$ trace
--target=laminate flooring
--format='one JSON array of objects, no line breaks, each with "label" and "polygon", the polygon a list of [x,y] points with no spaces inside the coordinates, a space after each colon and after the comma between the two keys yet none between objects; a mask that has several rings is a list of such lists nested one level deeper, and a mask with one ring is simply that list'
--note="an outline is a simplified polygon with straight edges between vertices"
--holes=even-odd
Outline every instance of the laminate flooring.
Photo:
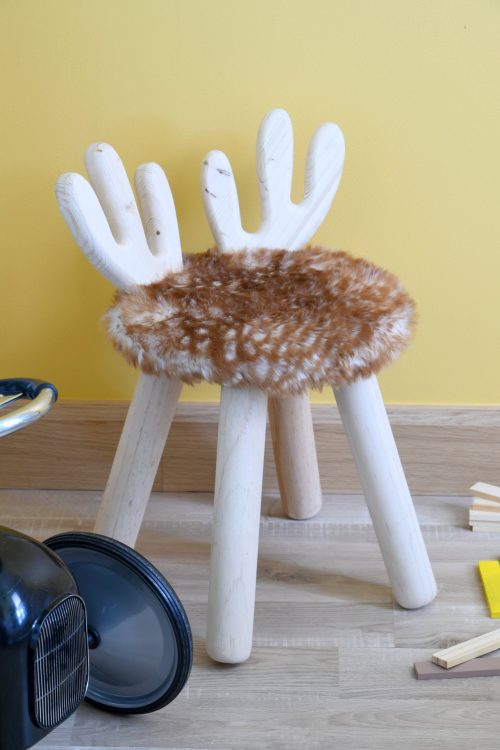
[{"label": "laminate flooring", "polygon": [[[468,497],[416,497],[415,503],[439,586],[438,599],[422,610],[406,611],[394,603],[363,497],[352,495],[325,495],[322,513],[307,522],[284,519],[278,497],[270,495],[263,497],[253,654],[247,663],[237,666],[215,664],[204,651],[212,498],[209,494],[153,494],[136,548],[164,573],[182,599],[192,626],[195,650],[193,672],[183,692],[172,704],[153,714],[123,717],[105,713],[86,704],[40,743],[39,750],[106,750],[204,750],[325,749],[354,750],[498,750],[500,743],[500,677],[423,682],[415,680],[412,664],[439,649],[498,627],[499,623],[489,618],[477,571],[477,560],[500,557],[500,534],[471,533],[467,526]],[[101,496],[96,492],[2,490],[0,494],[1,523],[41,539],[65,530],[91,530]]]}]

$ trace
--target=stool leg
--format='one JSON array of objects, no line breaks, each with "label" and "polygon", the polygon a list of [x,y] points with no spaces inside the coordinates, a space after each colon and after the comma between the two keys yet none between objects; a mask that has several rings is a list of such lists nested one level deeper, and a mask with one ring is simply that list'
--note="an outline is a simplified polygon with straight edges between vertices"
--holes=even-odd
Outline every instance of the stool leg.
[{"label": "stool leg", "polygon": [[403,607],[411,609],[420,607],[432,601],[436,594],[436,584],[393,436],[376,377],[371,377],[333,390],[351,448],[361,483],[396,601]]},{"label": "stool leg", "polygon": [[266,423],[267,395],[256,389],[222,387],[218,439],[208,607],[208,620],[206,646],[209,656],[219,662],[238,663],[246,660],[250,656],[252,644],[261,499]]},{"label": "stool leg", "polygon": [[311,410],[307,394],[297,396],[273,397],[269,398],[269,417],[276,470],[284,512],[290,517],[296,519],[307,519],[318,513],[322,504],[322,495]]},{"label": "stool leg", "polygon": [[131,546],[135,545],[168,434],[182,386],[181,380],[161,376],[151,376],[140,374],[123,428],[94,528],[95,532],[110,536]]}]

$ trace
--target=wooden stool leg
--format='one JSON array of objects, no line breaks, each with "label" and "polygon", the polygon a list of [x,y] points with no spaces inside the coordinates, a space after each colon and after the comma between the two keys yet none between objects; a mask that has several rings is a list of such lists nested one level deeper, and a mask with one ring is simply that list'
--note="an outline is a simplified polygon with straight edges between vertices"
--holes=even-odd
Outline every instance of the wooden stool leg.
[{"label": "wooden stool leg", "polygon": [[322,504],[322,495],[311,410],[307,394],[296,396],[269,398],[269,418],[276,469],[284,512],[290,517],[296,519],[307,519],[318,513]]},{"label": "wooden stool leg", "polygon": [[266,422],[267,394],[256,389],[233,389],[224,386],[221,393],[213,522],[206,649],[210,657],[220,662],[237,663],[244,661],[251,656],[260,516]]},{"label": "wooden stool leg", "polygon": [[434,577],[396,446],[381,395],[376,376],[333,390],[351,448],[357,469],[396,601],[405,608],[418,608],[432,601],[437,591]]},{"label": "wooden stool leg", "polygon": [[142,373],[139,378],[125,422],[101,503],[94,530],[98,533],[112,537],[131,546],[135,545],[176,407],[182,386],[181,380],[160,376],[149,376]]}]

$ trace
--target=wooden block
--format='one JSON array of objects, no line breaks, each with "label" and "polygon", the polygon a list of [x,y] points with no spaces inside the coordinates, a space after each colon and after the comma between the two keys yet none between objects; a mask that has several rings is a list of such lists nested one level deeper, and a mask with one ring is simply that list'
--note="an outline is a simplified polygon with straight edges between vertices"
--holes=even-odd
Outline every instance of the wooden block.
[{"label": "wooden block", "polygon": [[422,680],[444,679],[472,677],[500,676],[500,658],[487,656],[466,662],[449,669],[445,669],[431,661],[422,661],[414,663],[414,667],[417,679]]},{"label": "wooden block", "polygon": [[484,521],[473,521],[471,525],[472,531],[476,532],[491,533],[489,532],[500,533],[500,522]]},{"label": "wooden block", "polygon": [[500,514],[500,503],[496,501],[483,498],[479,498],[473,497],[473,501],[470,507],[471,510],[485,510],[491,512],[496,512]]},{"label": "wooden block", "polygon": [[449,668],[468,661],[484,654],[490,653],[500,647],[500,629],[496,629],[480,636],[455,645],[449,648],[439,651],[432,655],[432,661],[442,667]]},{"label": "wooden block", "polygon": [[489,508],[483,510],[475,508],[471,508],[469,512],[469,519],[471,523],[478,521],[483,522],[500,523],[500,503],[498,512]]},{"label": "wooden block", "polygon": [[478,564],[479,573],[481,578],[491,618],[500,618],[500,564],[498,560],[492,561],[479,561]]},{"label": "wooden block", "polygon": [[469,488],[469,493],[474,496],[500,502],[500,487],[486,483],[478,482]]}]

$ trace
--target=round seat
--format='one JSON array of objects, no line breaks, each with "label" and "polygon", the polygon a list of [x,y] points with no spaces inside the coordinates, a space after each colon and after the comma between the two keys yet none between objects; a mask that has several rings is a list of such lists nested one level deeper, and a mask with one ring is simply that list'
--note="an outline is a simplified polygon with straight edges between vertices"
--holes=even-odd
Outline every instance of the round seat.
[{"label": "round seat", "polygon": [[186,256],[183,271],[168,274],[159,282],[117,292],[113,307],[105,314],[105,326],[114,345],[130,362],[149,374],[168,374],[191,384],[201,380],[233,387],[246,386],[259,388],[275,394],[294,394],[327,384],[335,387],[375,373],[398,355],[410,339],[415,319],[415,305],[395,275],[361,258],[319,247],[309,247],[298,251],[258,249],[227,253],[214,249]]}]

